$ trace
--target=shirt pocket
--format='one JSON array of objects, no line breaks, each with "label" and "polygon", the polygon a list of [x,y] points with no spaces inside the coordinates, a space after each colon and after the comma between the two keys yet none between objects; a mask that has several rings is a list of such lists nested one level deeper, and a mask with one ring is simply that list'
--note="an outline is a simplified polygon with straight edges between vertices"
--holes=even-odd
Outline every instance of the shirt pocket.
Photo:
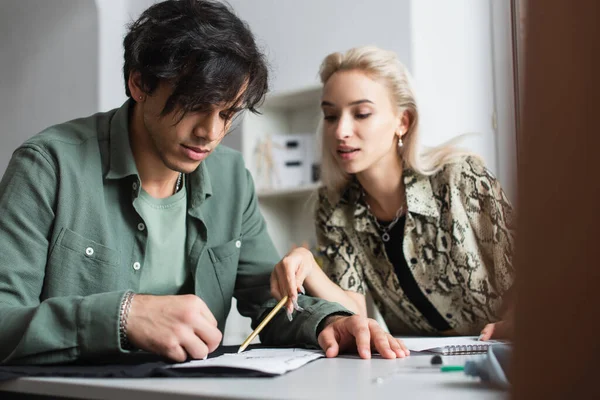
[{"label": "shirt pocket", "polygon": [[237,276],[237,271],[242,243],[240,238],[222,244],[208,248],[203,253],[199,260],[196,271],[196,293],[202,298],[218,320],[224,323],[224,320],[230,309]]},{"label": "shirt pocket", "polygon": [[238,238],[221,245],[216,246],[208,249],[207,252],[214,267],[224,301],[230,304],[235,285],[235,281],[237,276],[237,269],[239,261],[240,251],[242,243],[240,238]]},{"label": "shirt pocket", "polygon": [[59,242],[59,245],[65,248],[73,251],[81,256],[85,256],[85,259],[93,260],[104,263],[116,265],[118,261],[118,253],[110,248],[82,236],[66,228],[64,228],[62,237]]},{"label": "shirt pocket", "polygon": [[119,261],[119,252],[83,236],[67,228],[63,228],[51,253],[46,274],[45,297],[51,297],[63,295],[79,295],[83,296],[101,292],[117,290],[121,289],[121,280],[117,268]]}]

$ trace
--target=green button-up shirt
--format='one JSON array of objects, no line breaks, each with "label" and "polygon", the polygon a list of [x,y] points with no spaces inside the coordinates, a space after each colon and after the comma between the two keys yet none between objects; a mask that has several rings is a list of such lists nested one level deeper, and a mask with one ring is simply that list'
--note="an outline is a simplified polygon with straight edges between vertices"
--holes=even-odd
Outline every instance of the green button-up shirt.
[{"label": "green button-up shirt", "polygon": [[[0,185],[0,360],[5,363],[55,363],[120,353],[118,330],[119,306],[126,290],[138,290],[147,247],[147,231],[138,229],[141,218],[136,210],[140,188],[140,180],[129,144],[128,125],[128,102],[120,108],[52,127],[33,137],[15,151]],[[264,220],[259,210],[252,180],[239,153],[220,146],[185,179],[188,196],[185,251],[187,265],[193,276],[195,294],[205,302],[217,319],[219,329],[223,332],[233,296],[237,297],[239,313],[252,318],[254,327],[274,304],[269,291],[269,275],[279,257],[268,235]],[[346,311],[340,305],[300,295],[300,304],[306,311],[297,314],[291,324],[282,312],[261,333],[262,342],[272,344],[317,344],[316,329],[321,319],[332,313]]]}]

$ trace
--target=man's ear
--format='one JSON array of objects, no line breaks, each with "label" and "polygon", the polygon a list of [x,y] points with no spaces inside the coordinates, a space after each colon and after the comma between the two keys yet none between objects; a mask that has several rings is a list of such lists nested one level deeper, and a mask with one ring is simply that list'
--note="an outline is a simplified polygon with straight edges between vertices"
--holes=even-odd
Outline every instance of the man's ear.
[{"label": "man's ear", "polygon": [[141,74],[139,71],[130,71],[128,80],[127,84],[132,97],[135,101],[139,102],[143,102],[146,98],[146,94],[142,87]]}]

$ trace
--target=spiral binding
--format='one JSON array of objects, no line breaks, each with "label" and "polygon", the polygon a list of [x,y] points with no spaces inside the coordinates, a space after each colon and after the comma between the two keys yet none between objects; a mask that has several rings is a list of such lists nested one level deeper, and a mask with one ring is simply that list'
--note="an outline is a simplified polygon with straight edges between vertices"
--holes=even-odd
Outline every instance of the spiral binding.
[{"label": "spiral binding", "polygon": [[455,355],[472,354],[483,353],[487,352],[488,348],[489,348],[490,344],[478,344],[474,345],[453,345],[445,346],[442,351],[442,355]]}]

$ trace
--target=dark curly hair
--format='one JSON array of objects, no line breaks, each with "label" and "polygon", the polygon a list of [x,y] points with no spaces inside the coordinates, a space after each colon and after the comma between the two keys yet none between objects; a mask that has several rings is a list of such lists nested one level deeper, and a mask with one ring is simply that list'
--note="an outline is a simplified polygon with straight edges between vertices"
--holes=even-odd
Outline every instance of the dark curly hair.
[{"label": "dark curly hair", "polygon": [[[140,71],[142,88],[146,93],[152,93],[161,81],[169,82],[174,88],[162,111],[163,116],[176,108],[183,113],[209,110],[213,105],[233,103],[237,108],[244,108],[256,113],[268,89],[268,70],[264,55],[257,47],[254,37],[246,23],[239,19],[227,5],[211,0],[168,0],[153,5],[142,13],[138,20],[129,25],[128,32],[124,40],[124,72],[126,95],[132,97],[127,82],[132,71]],[[247,85],[242,95],[239,99],[238,94]]]}]

